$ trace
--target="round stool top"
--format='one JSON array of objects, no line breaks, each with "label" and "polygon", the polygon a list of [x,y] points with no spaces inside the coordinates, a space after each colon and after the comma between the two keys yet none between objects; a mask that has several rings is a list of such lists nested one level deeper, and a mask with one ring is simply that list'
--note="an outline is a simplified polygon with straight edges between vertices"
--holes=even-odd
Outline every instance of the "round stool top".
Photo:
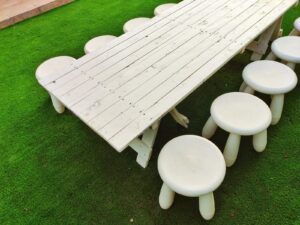
[{"label": "round stool top", "polygon": [[158,6],[158,7],[155,8],[154,12],[155,16],[161,15],[163,12],[171,8],[176,5],[178,4],[174,3],[166,3],[168,4],[163,4]]},{"label": "round stool top", "polygon": [[281,59],[282,59],[289,62],[296,63],[300,63],[300,37],[296,36],[287,36],[278,39],[273,42],[271,47],[274,54]]},{"label": "round stool top", "polygon": [[146,22],[150,21],[150,18],[142,17],[138,18],[136,18],[128,21],[124,24],[123,29],[125,33],[126,33],[133,30],[138,27],[146,23]]},{"label": "round stool top", "polygon": [[294,25],[295,29],[299,31],[300,33],[300,18],[299,18],[295,20]]},{"label": "round stool top", "polygon": [[192,135],[185,135],[173,139],[166,144],[161,151],[158,160],[158,171],[164,183],[175,192],[182,195],[190,197],[198,197],[203,194],[206,194],[213,191],[219,187],[224,178],[226,170],[225,162],[221,151],[211,142],[203,137]]},{"label": "round stool top", "polygon": [[230,133],[233,133],[241,135],[253,135],[259,133],[264,130],[270,125],[272,116],[271,117],[271,112],[267,104],[257,97],[246,93],[236,92],[224,94],[215,99],[211,107],[211,116],[218,126]]},{"label": "round stool top", "polygon": [[296,86],[297,82],[297,76],[293,70],[287,66],[281,63],[275,61],[261,60],[263,61],[258,61],[251,63],[244,68],[243,74],[243,78],[245,83],[257,91],[267,94],[283,94],[288,92],[292,90]]},{"label": "round stool top", "polygon": [[61,72],[65,67],[70,65],[76,61],[76,59],[72,57],[68,56],[59,56],[57,57],[51,58],[40,64],[36,71],[36,76],[37,80],[40,80],[56,72]]},{"label": "round stool top", "polygon": [[88,41],[85,45],[84,50],[86,54],[93,52],[99,49],[104,47],[106,45],[111,41],[115,39],[117,37],[110,35],[102,35],[104,36],[99,36],[92,39]]}]

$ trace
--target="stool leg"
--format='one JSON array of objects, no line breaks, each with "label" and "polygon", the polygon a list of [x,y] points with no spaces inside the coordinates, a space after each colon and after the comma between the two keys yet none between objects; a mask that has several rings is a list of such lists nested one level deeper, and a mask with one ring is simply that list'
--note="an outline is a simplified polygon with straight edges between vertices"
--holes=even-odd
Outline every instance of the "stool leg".
[{"label": "stool leg", "polygon": [[228,138],[223,154],[226,164],[227,168],[228,167],[232,166],[235,162],[237,158],[238,153],[240,144],[241,136],[236,134],[231,133]]},{"label": "stool leg", "polygon": [[166,209],[170,208],[174,201],[175,193],[175,192],[170,189],[164,182],[163,184],[160,193],[159,198],[159,202],[160,206],[162,209]]},{"label": "stool leg", "polygon": [[215,133],[217,129],[218,126],[217,125],[214,121],[212,117],[210,117],[203,128],[202,132],[202,136],[208,139],[212,137]]},{"label": "stool leg", "polygon": [[299,36],[300,34],[300,32],[298,30],[294,29],[293,29],[289,35],[290,36]]},{"label": "stool leg", "polygon": [[62,113],[65,111],[65,107],[64,106],[56,97],[51,94],[50,95],[52,102],[53,105],[56,111],[61,114]]},{"label": "stool leg", "polygon": [[245,87],[243,92],[253,95],[255,92],[255,90],[249,86],[247,86]]},{"label": "stool leg", "polygon": [[277,58],[273,52],[270,52],[268,56],[267,55],[266,60],[276,60],[276,58]]},{"label": "stool leg", "polygon": [[199,209],[200,213],[205,220],[209,220],[212,219],[215,213],[215,204],[213,192],[210,192],[210,193],[203,195],[202,194],[199,198]]},{"label": "stool leg", "polygon": [[267,143],[267,130],[265,130],[253,136],[253,144],[255,151],[259,152],[263,152],[265,150]]},{"label": "stool leg", "polygon": [[272,114],[272,125],[276,125],[279,121],[281,117],[283,109],[284,101],[284,94],[279,94],[277,95],[273,95],[272,97],[272,101],[270,107]]},{"label": "stool leg", "polygon": [[288,62],[287,65],[288,66],[293,70],[295,70],[296,64],[294,63]]},{"label": "stool leg", "polygon": [[239,90],[240,92],[244,92],[244,91],[247,86],[248,85],[244,82],[243,82],[240,87]]}]

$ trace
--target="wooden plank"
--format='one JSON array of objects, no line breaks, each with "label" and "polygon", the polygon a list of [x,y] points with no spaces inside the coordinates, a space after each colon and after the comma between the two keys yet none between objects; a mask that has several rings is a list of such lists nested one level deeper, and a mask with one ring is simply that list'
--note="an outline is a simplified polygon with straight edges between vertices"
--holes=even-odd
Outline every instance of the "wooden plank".
[{"label": "wooden plank", "polygon": [[73,1],[71,0],[28,0],[24,1],[20,0],[13,0],[9,1],[5,0],[0,0],[0,29],[4,28],[26,19],[40,14],[50,10],[69,3]]},{"label": "wooden plank", "polygon": [[175,105],[184,99],[198,87],[207,79],[234,56],[239,53],[241,46],[246,46],[260,33],[273,23],[291,7],[296,1],[291,0],[281,2],[273,11],[259,21],[260,22],[247,30],[239,37],[239,41],[233,42],[226,48],[219,52],[213,59],[206,63],[206,65],[195,72],[187,79],[177,86],[165,96],[149,108],[145,116],[142,115],[131,123],[108,141],[117,149],[124,149],[128,144],[124,144],[124,140],[133,139],[135,134],[143,131],[143,127],[147,126],[163,116],[161,113],[162,111],[167,112]]},{"label": "wooden plank", "polygon": [[[170,51],[176,48],[176,45],[184,43],[200,32],[198,31],[185,28],[179,25],[174,31],[165,38],[165,36],[160,36],[159,40],[152,44],[129,56],[118,62],[114,62],[118,60],[113,60],[111,63],[115,66],[111,66],[104,71],[100,75],[98,71],[96,75],[89,72],[77,78],[78,86],[74,89],[72,89],[74,87],[74,83],[70,83],[69,89],[64,86],[54,90],[50,90],[57,95],[62,97],[63,100],[72,107],[76,100],[78,101],[78,96],[81,96],[83,100],[84,94],[88,94],[94,91],[94,90],[98,85],[100,89],[99,96],[108,92],[102,89],[101,90],[101,85],[107,86],[108,84],[110,89],[115,89],[115,87],[112,87],[109,82],[113,77],[117,83],[121,83],[119,78],[124,78],[123,80],[130,78],[128,75],[133,74],[137,71],[136,65],[139,65],[139,69],[144,69],[149,65],[153,64],[153,60],[159,60],[158,56],[160,55],[160,57],[168,55],[167,49],[170,49]],[[218,17],[213,19],[210,24],[215,23],[218,19]],[[187,30],[186,32],[178,32],[182,29]],[[220,13],[219,18],[222,18],[223,13]],[[163,43],[159,46],[157,46],[157,43]],[[145,58],[151,59],[147,61],[146,62]],[[234,6],[238,6],[238,4],[233,4]],[[159,49],[160,53],[156,53]],[[97,69],[100,71],[102,67]],[[67,93],[71,88],[71,92]],[[223,20],[223,25],[226,20]],[[240,2],[239,0],[234,2]]]},{"label": "wooden plank", "polygon": [[150,159],[152,153],[153,147],[157,134],[159,127],[160,121],[158,121],[154,129],[150,128],[147,129],[144,133],[141,140],[137,138],[133,140],[130,144],[130,147],[135,150],[138,154],[137,159],[136,161],[144,168],[146,168]]},{"label": "wooden plank", "polygon": [[[127,52],[129,47],[134,48],[134,45],[142,46],[142,44],[148,43],[166,30],[171,25],[170,29],[175,28],[177,24],[173,22],[174,18],[181,16],[188,12],[192,10],[196,13],[199,14],[208,7],[217,3],[212,3],[208,0],[198,1],[193,0],[190,4],[184,3],[178,5],[180,6],[175,6],[174,9],[179,9],[172,14],[168,15],[165,14],[163,18],[159,17],[155,17],[146,25],[139,28],[135,31],[127,33],[115,40],[107,47],[83,57],[81,59],[77,60],[76,64],[71,66],[65,71],[61,74],[55,74],[52,76],[41,81],[41,84],[47,88],[47,89],[51,90],[51,83],[55,80],[55,84],[59,84],[61,79],[65,76],[68,76],[72,78],[77,76],[83,70],[87,71],[97,65],[108,60],[117,54],[121,54],[123,51]],[[216,0],[216,2],[223,3],[229,0]],[[80,66],[81,70],[77,70]]]},{"label": "wooden plank", "polygon": [[[257,13],[274,9],[270,5],[266,4],[261,5],[257,4],[256,5],[240,16],[238,20],[234,20],[235,24],[227,23],[226,26],[221,28],[219,32],[224,34],[226,38],[217,36],[213,38],[208,38],[199,45],[197,46],[192,45],[188,53],[179,58],[175,53],[173,63],[169,64],[167,69],[163,70],[158,69],[158,73],[151,78],[147,83],[145,83],[129,95],[128,95],[123,98],[132,103],[136,108],[128,107],[121,112],[118,103],[117,103],[105,113],[99,115],[100,120],[97,118],[91,122],[95,128],[101,130],[101,134],[108,139],[112,137],[115,133],[119,131],[121,127],[125,127],[131,121],[141,114],[136,111],[146,113],[145,110],[167,93],[175,86],[175,87],[184,80],[208,61],[212,59],[219,51],[227,47],[232,42],[231,39],[235,39],[243,30],[249,28],[247,27],[260,19],[257,15]],[[112,120],[111,117],[115,111],[119,112],[118,116]],[[112,121],[106,124],[106,118]]]},{"label": "wooden plank", "polygon": [[[133,92],[125,93],[119,93],[122,88],[118,89],[118,93],[124,98],[136,106],[136,103],[140,101],[144,97],[153,92],[154,88],[158,86],[162,86],[167,79],[176,73],[180,69],[184,67],[190,63],[194,58],[198,57],[208,51],[210,47],[221,40],[222,40],[222,36],[217,35],[212,37],[209,33],[199,34],[199,39],[195,38],[194,40],[186,43],[178,48],[167,57],[161,60],[157,63],[152,65],[152,68],[148,74],[143,72],[142,77],[150,78],[145,82],[137,87]],[[121,114],[120,107],[118,107],[118,104],[116,104],[104,114],[99,114],[99,117],[102,117],[101,121],[95,118],[95,122],[94,126],[99,129],[110,120],[112,116],[116,113]],[[232,24],[225,20],[224,23],[226,24],[217,29],[219,32],[226,31],[228,35],[233,30],[234,30],[237,24]],[[263,5],[261,6],[257,4],[246,12],[248,13],[243,15],[244,18],[248,18],[250,14],[255,14],[259,8],[265,6]],[[240,17],[240,20],[233,20],[238,23],[244,19]],[[124,110],[125,111],[130,107],[129,103]],[[125,92],[129,89],[127,88],[122,90]],[[231,16],[235,19],[235,13]],[[186,73],[185,76],[187,76],[190,74]],[[146,100],[147,104],[151,103]],[[205,54],[203,57],[207,57]],[[132,117],[135,114],[131,114]]]},{"label": "wooden plank", "polygon": [[[118,96],[113,93],[111,93],[109,98],[105,97],[104,101],[102,100],[97,99],[100,95],[100,97],[103,95],[108,92],[105,88],[101,88],[96,91],[91,95],[89,100],[83,99],[86,101],[81,101],[86,105],[84,106],[88,106],[84,112],[82,112],[78,113],[79,110],[82,109],[83,105],[82,104],[77,107],[77,105],[75,106],[70,107],[75,113],[76,111],[78,116],[86,120],[87,121],[91,118],[99,113],[99,109],[103,111],[108,107],[115,102],[120,100],[121,101],[120,96]],[[105,123],[109,121],[111,116],[114,116],[117,112],[117,116],[120,112],[121,113],[117,108],[121,109],[120,105],[116,106],[117,107],[110,110],[110,111],[105,114],[110,118],[105,119],[101,114],[101,123]],[[201,37],[201,39],[196,39],[194,40],[194,44],[200,43],[202,41],[208,38],[210,36],[204,35],[206,36]],[[122,106],[127,108],[130,107],[130,102],[124,102],[123,101]],[[146,77],[150,77],[145,75],[147,75],[148,74],[143,74],[139,77],[143,79]],[[125,94],[125,91],[128,90],[128,86],[124,89],[122,94]],[[148,57],[151,59],[155,59],[157,57]],[[133,89],[135,83],[131,82],[134,85],[131,85]],[[170,59],[169,62],[165,62],[163,63],[168,64],[170,63]],[[225,23],[228,21],[224,20],[222,21]],[[161,56],[165,55],[164,51]],[[123,90],[119,88],[118,93],[120,93],[119,90]],[[195,32],[197,31],[193,30],[191,31]],[[185,40],[183,40],[183,43],[185,43]],[[174,60],[172,59],[171,59],[172,62]],[[235,16],[235,13],[234,15],[231,16]],[[111,85],[110,88],[112,88]],[[93,100],[90,99],[93,98]],[[200,49],[203,47],[199,48]]]},{"label": "wooden plank", "polygon": [[[132,65],[130,69],[127,69],[121,72],[117,72],[118,76],[113,77],[113,81],[110,82],[111,78],[102,84],[106,86],[113,90],[118,89],[118,93],[122,96],[130,92],[144,83],[148,78],[153,76],[155,71],[162,70],[167,65],[168,65],[177,58],[182,56],[180,55],[185,52],[188,52],[194,48],[192,47],[186,49],[187,44],[193,46],[191,43],[195,46],[205,40],[212,36],[212,34],[205,33],[201,33],[198,31],[192,30],[182,35],[187,36],[192,36],[192,38],[185,39],[176,37],[177,44],[172,42],[167,46],[171,50],[167,52],[168,48],[159,49],[151,55],[148,56],[146,60],[136,62],[137,64],[136,66]],[[219,27],[215,27],[215,30],[211,30],[212,33],[219,30],[223,26],[229,21],[227,16],[227,18],[222,20],[224,22],[219,24]],[[99,92],[97,100],[98,101],[102,99],[104,93]],[[180,53],[168,55],[175,50]],[[213,24],[216,22],[212,19],[211,24]],[[83,108],[79,103],[78,107]],[[132,76],[134,78],[128,81],[129,80]],[[215,20],[219,20],[218,16]],[[233,14],[232,17],[237,16]],[[186,50],[184,52],[180,49]],[[210,24],[208,22],[208,27]],[[190,39],[188,43],[186,42]],[[174,57],[167,57],[172,56]],[[178,56],[175,55],[178,54]],[[74,106],[77,107],[77,105]]]},{"label": "wooden plank", "polygon": [[[184,12],[190,8],[192,4],[196,2],[196,0],[186,0],[181,2],[170,10],[170,14],[166,15],[162,17],[158,16],[153,18],[147,25],[140,27],[131,32],[126,33],[122,35],[118,38],[110,42],[110,45],[86,55],[77,60],[75,64],[69,66],[60,74],[54,74],[50,77],[43,79],[40,83],[44,86],[72,72],[76,72],[78,68],[95,60],[99,60],[99,57],[113,50],[121,45],[130,41],[129,46],[135,42],[143,38],[148,34],[153,32],[159,27],[164,27],[165,18],[169,16],[177,16]],[[197,4],[201,4],[209,0],[205,0]],[[109,56],[105,55],[105,57]],[[123,47],[126,48],[126,46]]]}]

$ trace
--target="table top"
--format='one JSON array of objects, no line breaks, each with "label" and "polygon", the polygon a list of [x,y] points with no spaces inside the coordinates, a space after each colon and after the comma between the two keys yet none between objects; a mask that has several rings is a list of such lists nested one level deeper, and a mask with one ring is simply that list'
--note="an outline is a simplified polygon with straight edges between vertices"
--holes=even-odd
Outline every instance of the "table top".
[{"label": "table top", "polygon": [[185,0],[161,15],[153,18],[146,24],[115,39],[104,48],[89,54],[79,59],[64,71],[39,81],[43,86],[92,129],[102,137],[118,151],[124,150],[132,140],[141,134],[156,121],[161,118],[190,94],[285,13],[290,8],[295,4],[296,0],[189,0]]}]

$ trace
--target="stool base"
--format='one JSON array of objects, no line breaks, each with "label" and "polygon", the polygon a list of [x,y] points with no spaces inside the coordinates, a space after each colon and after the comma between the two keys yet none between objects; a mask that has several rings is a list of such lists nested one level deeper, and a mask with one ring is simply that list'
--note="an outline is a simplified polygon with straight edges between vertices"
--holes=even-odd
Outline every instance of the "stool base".
[{"label": "stool base", "polygon": [[169,209],[172,205],[174,201],[175,193],[175,192],[170,189],[164,182],[163,184],[160,192],[159,199],[159,203],[161,208],[164,209]]},{"label": "stool base", "polygon": [[272,125],[276,125],[279,121],[281,117],[283,109],[284,103],[284,94],[279,94],[277,95],[273,95],[272,97],[272,101],[270,107],[272,114]]},{"label": "stool base", "polygon": [[[215,204],[213,192],[210,192],[210,193],[199,196],[199,211],[201,215],[205,220],[209,220],[212,219],[215,213]],[[172,205],[174,201],[175,196],[175,192],[168,187],[164,182],[163,184],[160,192],[159,199],[159,204],[162,209],[169,209]]]}]

